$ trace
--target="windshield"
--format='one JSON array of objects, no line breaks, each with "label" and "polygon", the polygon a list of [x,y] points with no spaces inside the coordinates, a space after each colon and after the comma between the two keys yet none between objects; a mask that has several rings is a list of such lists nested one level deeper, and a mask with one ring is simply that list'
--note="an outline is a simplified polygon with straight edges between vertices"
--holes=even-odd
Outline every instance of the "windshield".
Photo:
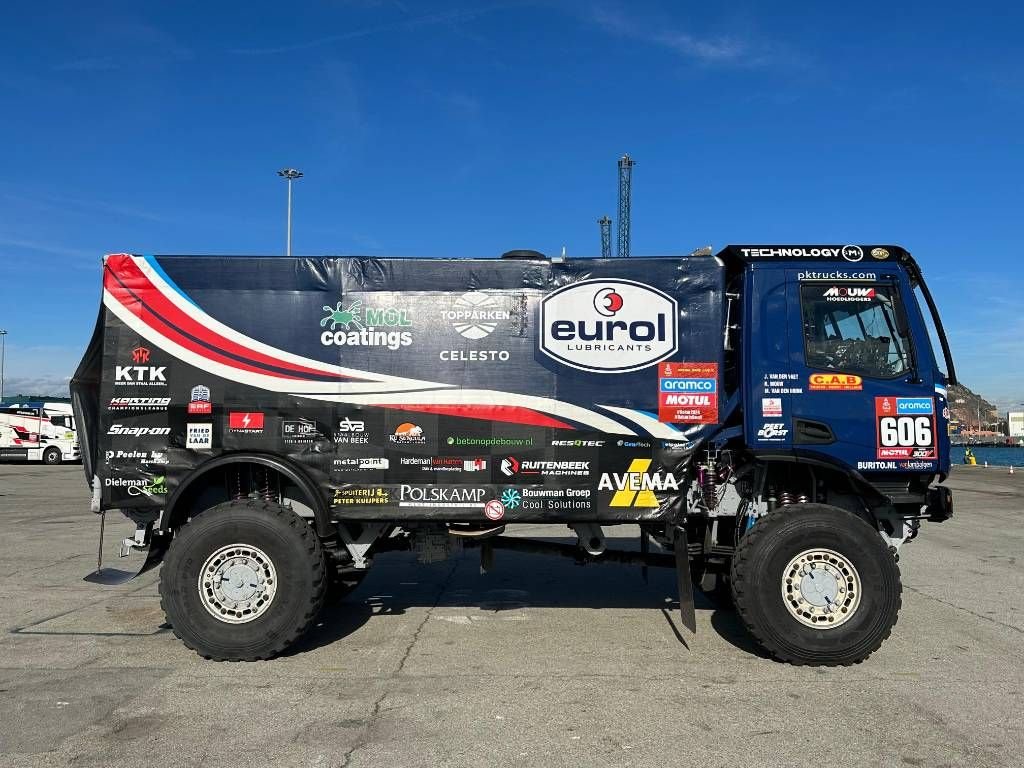
[{"label": "windshield", "polygon": [[927,309],[927,303],[919,284],[915,281],[913,284],[915,298],[917,302],[919,310],[927,328],[929,341],[932,353],[932,358],[942,374],[944,378],[948,378],[948,372],[944,370],[942,365],[939,361],[939,357],[935,355],[935,350],[941,348],[940,338],[931,314]]},{"label": "windshield", "polygon": [[906,322],[899,300],[898,287],[891,284],[865,283],[849,284],[814,283],[801,286],[806,362],[809,367],[854,373],[873,378],[894,378],[911,370],[913,366]]}]

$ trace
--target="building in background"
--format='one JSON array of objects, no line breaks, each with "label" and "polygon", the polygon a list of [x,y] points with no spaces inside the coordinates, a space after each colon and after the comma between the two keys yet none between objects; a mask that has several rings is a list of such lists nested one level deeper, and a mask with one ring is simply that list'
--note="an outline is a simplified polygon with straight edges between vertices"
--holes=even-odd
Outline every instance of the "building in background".
[{"label": "building in background", "polygon": [[1024,437],[1024,412],[1020,411],[1016,412],[1007,412],[1007,436],[1019,438]]}]

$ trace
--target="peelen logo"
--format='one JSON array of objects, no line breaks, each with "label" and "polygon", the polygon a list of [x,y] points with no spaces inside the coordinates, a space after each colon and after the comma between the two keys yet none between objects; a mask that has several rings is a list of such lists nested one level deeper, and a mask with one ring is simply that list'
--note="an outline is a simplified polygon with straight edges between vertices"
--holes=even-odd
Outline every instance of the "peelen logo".
[{"label": "peelen logo", "polygon": [[812,391],[859,391],[863,389],[863,382],[860,376],[848,374],[832,374],[819,373],[813,374],[809,377],[809,389]]},{"label": "peelen logo", "polygon": [[540,349],[549,357],[572,368],[599,373],[622,373],[648,368],[678,351],[678,305],[675,299],[647,284],[621,279],[596,279],[573,283],[547,295],[540,304]]}]

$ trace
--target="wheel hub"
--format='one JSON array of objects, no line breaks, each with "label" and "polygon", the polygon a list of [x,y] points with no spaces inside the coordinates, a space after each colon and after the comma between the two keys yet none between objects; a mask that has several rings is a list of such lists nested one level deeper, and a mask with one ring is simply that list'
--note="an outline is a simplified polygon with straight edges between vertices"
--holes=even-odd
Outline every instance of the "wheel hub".
[{"label": "wheel hub", "polygon": [[261,549],[245,544],[232,544],[219,549],[206,560],[199,576],[198,587],[201,601],[208,612],[218,619],[227,623],[239,624],[254,620],[267,611],[276,593],[277,585],[276,571],[270,558]]},{"label": "wheel hub", "polygon": [[824,549],[810,549],[802,552],[792,559],[784,570],[781,583],[783,600],[791,615],[804,625],[819,629],[830,629],[845,623],[856,611],[860,603],[861,585],[858,572],[847,558],[832,550]]}]

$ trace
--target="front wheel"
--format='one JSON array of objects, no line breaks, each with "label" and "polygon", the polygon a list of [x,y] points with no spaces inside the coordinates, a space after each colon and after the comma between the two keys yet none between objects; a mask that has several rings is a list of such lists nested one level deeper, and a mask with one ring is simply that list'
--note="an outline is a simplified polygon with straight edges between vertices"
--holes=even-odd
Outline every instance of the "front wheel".
[{"label": "front wheel", "polygon": [[160,582],[161,604],[175,634],[190,648],[206,658],[222,661],[261,660],[277,655],[308,630],[323,604],[326,585],[325,559],[318,537],[308,524],[289,509],[273,503],[248,499],[223,503],[203,512],[175,533],[163,565]]},{"label": "front wheel", "polygon": [[756,523],[741,540],[732,563],[731,576],[733,600],[743,622],[761,646],[778,659],[789,663],[827,666],[846,665],[863,661],[883,643],[896,623],[901,603],[901,581],[897,563],[878,533],[869,524],[849,511],[821,504],[799,504],[778,509]]},{"label": "front wheel", "polygon": [[51,446],[46,449],[43,454],[42,460],[45,465],[56,465],[61,463],[62,457],[60,449],[54,446]]}]

